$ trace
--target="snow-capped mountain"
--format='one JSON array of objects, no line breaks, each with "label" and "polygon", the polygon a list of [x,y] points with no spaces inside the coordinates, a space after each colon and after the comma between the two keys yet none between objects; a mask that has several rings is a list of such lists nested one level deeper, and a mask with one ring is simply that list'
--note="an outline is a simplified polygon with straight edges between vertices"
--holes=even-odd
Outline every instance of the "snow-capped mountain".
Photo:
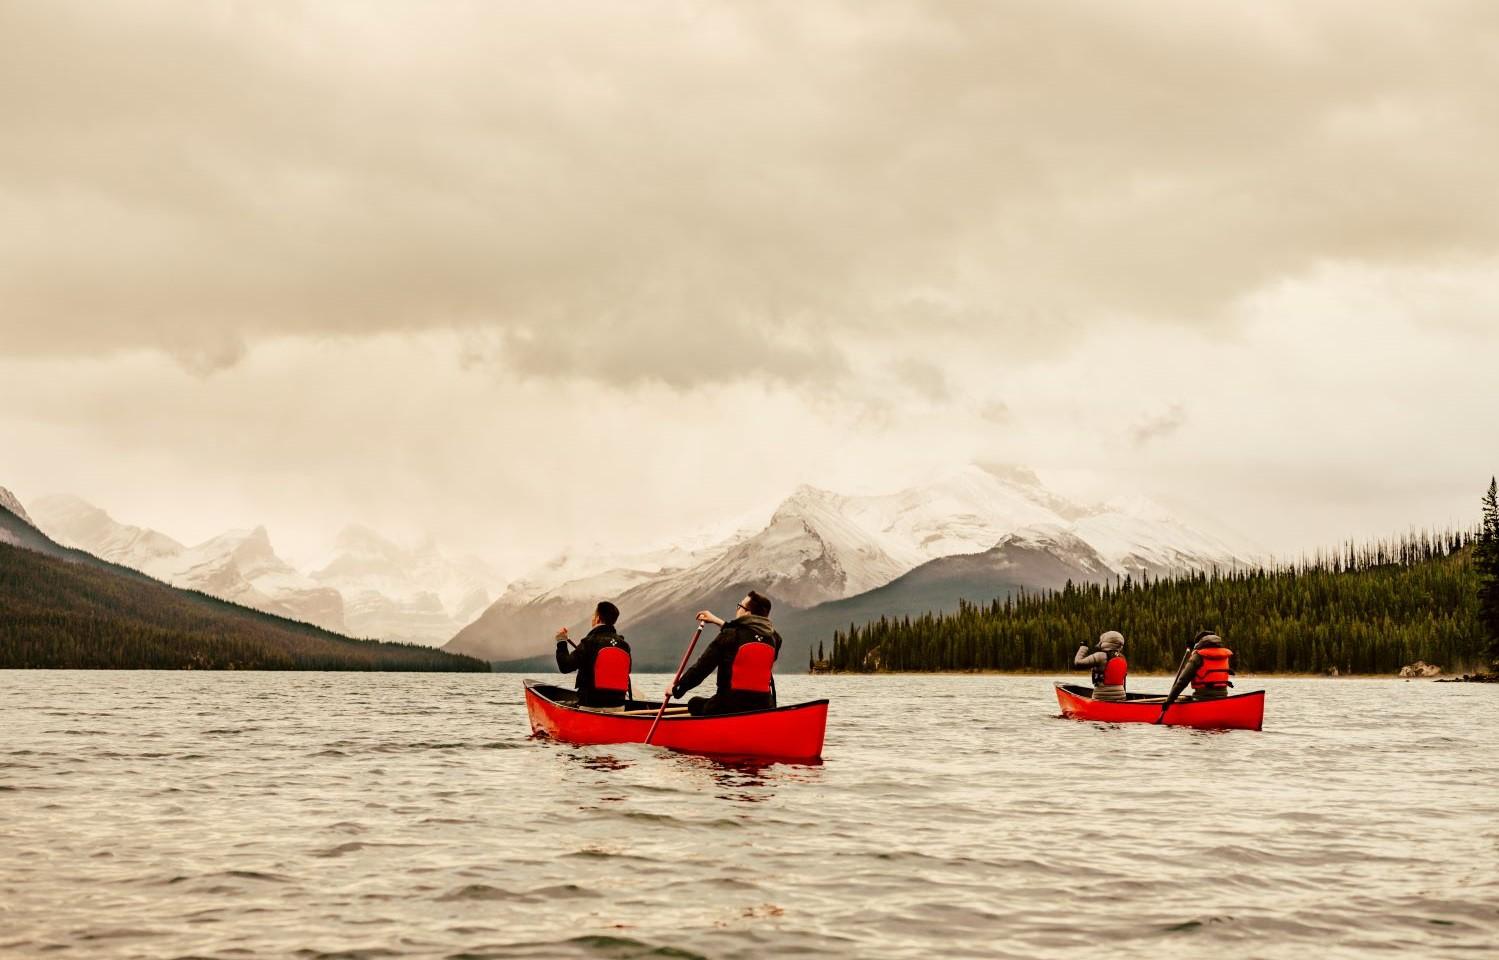
[{"label": "snow-capped mountain", "polygon": [[337,536],[334,559],[310,576],[320,584],[337,590],[344,597],[345,621],[353,635],[431,644],[442,643],[480,614],[490,604],[489,586],[499,578],[478,559],[453,560],[445,556],[431,540],[408,549],[362,526],[348,526]]},{"label": "snow-capped mountain", "polygon": [[118,522],[103,510],[77,497],[69,495],[54,495],[40,498],[33,503],[37,526],[60,543],[82,549],[102,559],[146,572],[148,567],[165,558],[177,557],[187,549],[183,544],[157,531]]},{"label": "snow-capped mountain", "polygon": [[194,589],[257,609],[304,621],[340,633],[347,633],[342,596],[335,590],[324,586],[298,572],[275,553],[265,527],[257,527],[248,531],[230,531],[173,556],[156,558],[140,570],[176,586]]},{"label": "snow-capped mountain", "polygon": [[265,528],[229,532],[190,548],[155,530],[120,523],[104,511],[74,496],[44,496],[33,504],[37,527],[61,544],[81,549],[99,558],[128,567],[175,586],[196,590],[260,610],[345,633],[343,602],[338,592],[305,577],[276,555]]},{"label": "snow-capped mountain", "polygon": [[[27,526],[35,528],[35,524],[27,513],[24,507],[16,497],[6,488],[0,486],[0,507],[12,514]],[[22,536],[6,528],[14,524],[13,520],[0,525],[0,542],[15,546],[22,546]],[[23,531],[24,527],[16,528]]]},{"label": "snow-capped mountain", "polygon": [[[599,599],[629,595],[635,589],[670,577],[677,572],[711,562],[745,539],[747,534],[741,531],[716,542],[710,533],[686,539],[683,543],[630,554],[596,554],[602,561],[574,552],[558,556],[514,583],[475,620],[457,633],[444,649],[470,648],[495,651],[494,660],[527,657],[546,645],[537,638],[549,639],[558,627],[584,625]],[[568,573],[580,574],[568,580]]]},{"label": "snow-capped mountain", "polygon": [[8,510],[34,528],[35,524],[30,517],[24,507],[11,491],[0,486],[0,506]]},{"label": "snow-capped mountain", "polygon": [[311,575],[304,575],[276,554],[265,528],[229,532],[190,548],[156,530],[120,523],[103,510],[75,496],[45,496],[34,504],[39,528],[60,542],[135,569],[176,586],[194,589],[271,613],[291,617],[349,635],[439,645],[487,608],[497,576],[476,558],[450,559],[431,542],[407,549],[364,527],[349,526],[336,538],[333,559]]},{"label": "snow-capped mountain", "polygon": [[681,619],[703,606],[728,606],[748,587],[767,593],[785,614],[874,592],[924,565],[953,558],[983,555],[954,575],[937,566],[923,582],[926,589],[983,590],[982,582],[1033,587],[1146,572],[1156,575],[1252,563],[1252,555],[1185,526],[1146,500],[1082,505],[1049,491],[1034,474],[1022,468],[971,466],[935,484],[877,496],[846,496],[804,485],[781,503],[762,530],[698,552],[693,561],[675,569],[617,568],[531,595],[507,595],[456,636],[446,649],[497,660],[520,659],[546,653],[551,632],[559,625],[579,626],[597,599],[613,599],[627,618],[625,633],[656,630],[658,621]]}]

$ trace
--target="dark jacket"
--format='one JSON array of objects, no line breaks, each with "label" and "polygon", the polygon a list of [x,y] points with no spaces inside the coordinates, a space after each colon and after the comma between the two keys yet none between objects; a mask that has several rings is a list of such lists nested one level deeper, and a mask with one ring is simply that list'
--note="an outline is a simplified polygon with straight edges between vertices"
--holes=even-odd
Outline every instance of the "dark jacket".
[{"label": "dark jacket", "polygon": [[577,670],[576,688],[579,693],[579,702],[584,705],[616,705],[623,702],[624,697],[609,691],[601,692],[594,690],[594,663],[599,651],[606,646],[617,646],[630,653],[629,644],[609,625],[601,625],[594,628],[580,640],[576,650],[570,648],[566,641],[557,641],[556,658],[559,670],[565,674]]},{"label": "dark jacket", "polygon": [[746,710],[767,708],[774,705],[774,693],[760,694],[731,690],[734,658],[740,647],[747,643],[768,640],[779,654],[782,639],[768,618],[751,615],[746,615],[724,624],[719,633],[699,658],[682,676],[672,692],[678,699],[704,681],[710,673],[717,672],[717,691],[712,699],[716,706]]}]

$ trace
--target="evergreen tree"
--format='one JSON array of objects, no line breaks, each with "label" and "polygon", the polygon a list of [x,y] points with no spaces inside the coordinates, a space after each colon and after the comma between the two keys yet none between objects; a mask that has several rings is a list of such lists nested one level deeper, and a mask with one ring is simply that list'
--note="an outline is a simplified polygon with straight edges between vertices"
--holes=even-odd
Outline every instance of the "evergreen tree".
[{"label": "evergreen tree", "polygon": [[1483,513],[1481,527],[1474,551],[1474,564],[1478,577],[1479,615],[1488,643],[1488,654],[1491,660],[1499,661],[1499,483],[1491,476],[1491,482],[1483,499]]},{"label": "evergreen tree", "polygon": [[[1489,638],[1480,622],[1476,539],[1465,530],[1421,533],[1361,546],[1351,542],[1291,565],[1267,569],[1200,572],[1175,577],[1074,584],[1059,591],[1018,590],[985,603],[959,602],[953,611],[854,624],[833,636],[832,669],[873,673],[886,670],[1066,670],[1079,639],[1117,628],[1129,638],[1131,666],[1143,670],[1174,672],[1184,647],[1200,628],[1212,626],[1230,643],[1243,670],[1390,674],[1419,658],[1457,671],[1486,661]],[[1495,505],[1493,555],[1499,562],[1499,505]]]}]

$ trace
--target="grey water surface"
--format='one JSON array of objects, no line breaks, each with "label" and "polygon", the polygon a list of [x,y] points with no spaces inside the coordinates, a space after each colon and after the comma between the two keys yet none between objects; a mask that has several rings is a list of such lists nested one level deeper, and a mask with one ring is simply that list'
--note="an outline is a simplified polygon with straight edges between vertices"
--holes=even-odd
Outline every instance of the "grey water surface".
[{"label": "grey water surface", "polygon": [[11,957],[1024,957],[1103,956],[1320,958],[1388,955],[1474,957],[1499,955],[1499,687],[1422,682],[1240,678],[1241,689],[1268,688],[1266,731],[1218,733],[1061,720],[1047,677],[783,677],[782,703],[828,695],[833,703],[823,765],[737,767],[636,745],[587,748],[530,740],[518,675],[458,675],[0,671],[0,956]]}]

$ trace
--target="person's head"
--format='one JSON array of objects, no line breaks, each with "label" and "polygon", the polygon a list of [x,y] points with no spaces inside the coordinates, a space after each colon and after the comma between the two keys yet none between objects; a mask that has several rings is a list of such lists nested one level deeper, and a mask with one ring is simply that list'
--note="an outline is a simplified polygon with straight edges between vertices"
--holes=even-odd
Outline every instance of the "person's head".
[{"label": "person's head", "polygon": [[1117,651],[1122,650],[1125,642],[1123,635],[1119,631],[1110,630],[1099,635],[1098,642],[1098,649],[1105,652]]},{"label": "person's head", "polygon": [[1214,631],[1208,630],[1202,630],[1194,638],[1193,647],[1196,648],[1217,646],[1221,644],[1221,640]]},{"label": "person's head", "polygon": [[592,622],[593,626],[607,625],[612,627],[617,623],[620,613],[617,607],[609,601],[601,601],[596,606]]},{"label": "person's head", "polygon": [[767,617],[772,609],[772,605],[769,599],[755,591],[751,590],[739,604],[736,610],[736,614],[746,614],[763,617]]}]

